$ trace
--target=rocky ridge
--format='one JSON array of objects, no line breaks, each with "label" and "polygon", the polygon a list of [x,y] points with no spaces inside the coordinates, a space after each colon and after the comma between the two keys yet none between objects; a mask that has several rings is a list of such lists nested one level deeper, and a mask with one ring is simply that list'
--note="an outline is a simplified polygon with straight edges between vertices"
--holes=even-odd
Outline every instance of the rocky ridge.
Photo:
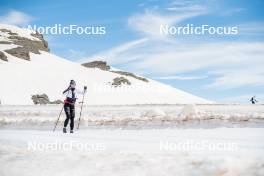
[{"label": "rocky ridge", "polygon": [[7,58],[4,53],[5,52],[13,56],[26,60],[30,60],[30,52],[36,54],[40,54],[40,50],[43,51],[49,52],[51,50],[49,50],[47,41],[44,40],[43,35],[37,32],[36,33],[32,32],[31,35],[31,36],[36,38],[38,40],[33,40],[28,38],[19,36],[18,34],[7,29],[1,28],[0,31],[3,33],[7,34],[7,40],[9,41],[4,40],[0,40],[0,44],[10,45],[11,44],[17,45],[17,47],[9,49],[3,50],[0,54],[0,59],[6,61],[8,61]]}]

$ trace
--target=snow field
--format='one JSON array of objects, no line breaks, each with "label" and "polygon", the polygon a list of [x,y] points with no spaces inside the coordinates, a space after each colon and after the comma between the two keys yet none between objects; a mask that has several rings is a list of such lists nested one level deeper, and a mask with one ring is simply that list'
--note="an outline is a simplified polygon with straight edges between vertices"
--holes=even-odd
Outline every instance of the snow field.
[{"label": "snow field", "polygon": [[[76,175],[81,176],[87,175],[91,176],[96,175],[117,175],[138,176],[152,175],[156,176],[165,175],[171,176],[178,175],[218,175],[233,176],[235,175],[248,176],[264,175],[264,161],[263,157],[264,151],[264,128],[218,128],[216,129],[188,129],[182,130],[178,129],[148,130],[81,130],[73,134],[63,134],[59,132],[28,130],[0,130],[0,151],[1,155],[0,160],[0,175],[7,176],[55,175],[60,176]],[[165,150],[160,147],[160,143],[167,141],[174,144],[191,141],[201,144],[205,141],[213,146],[219,143],[234,143],[236,147],[225,150],[218,149],[214,150],[203,149],[198,147],[185,150],[176,150],[173,148],[170,150]],[[28,147],[28,142],[34,142],[42,144],[56,143],[57,141],[68,144],[73,141],[77,144],[102,145],[101,150],[84,150],[76,147],[71,150],[54,150],[51,147],[46,150],[34,150]]]}]

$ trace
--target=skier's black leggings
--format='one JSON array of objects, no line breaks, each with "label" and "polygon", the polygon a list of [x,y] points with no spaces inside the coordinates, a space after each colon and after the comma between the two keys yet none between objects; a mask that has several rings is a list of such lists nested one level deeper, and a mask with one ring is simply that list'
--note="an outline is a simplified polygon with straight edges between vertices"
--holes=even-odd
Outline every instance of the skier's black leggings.
[{"label": "skier's black leggings", "polygon": [[75,110],[75,109],[74,105],[69,104],[65,103],[64,106],[64,110],[66,114],[66,118],[64,122],[64,127],[68,127],[67,126],[70,119],[70,129],[73,130],[74,126]]}]

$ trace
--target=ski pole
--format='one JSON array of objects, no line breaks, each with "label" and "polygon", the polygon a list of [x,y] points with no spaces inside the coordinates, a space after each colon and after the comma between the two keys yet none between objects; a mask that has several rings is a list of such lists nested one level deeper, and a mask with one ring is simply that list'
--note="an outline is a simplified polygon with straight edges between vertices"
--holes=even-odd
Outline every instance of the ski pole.
[{"label": "ski pole", "polygon": [[58,124],[59,120],[63,110],[64,106],[63,106],[58,117],[54,127],[53,132],[55,132],[57,124]]},{"label": "ski pole", "polygon": [[[64,106],[62,106],[62,108],[56,122],[54,127],[53,132],[55,132],[57,125],[59,121],[61,115],[64,108]],[[69,92],[69,90],[68,90],[66,98],[68,96]],[[69,88],[68,87],[68,89],[69,89]]]},{"label": "ski pole", "polygon": [[81,118],[83,105],[84,101],[84,99],[87,88],[88,87],[84,86],[84,89],[82,101],[81,103],[82,103],[80,112],[80,116],[79,116],[77,129],[78,131],[79,127]]}]

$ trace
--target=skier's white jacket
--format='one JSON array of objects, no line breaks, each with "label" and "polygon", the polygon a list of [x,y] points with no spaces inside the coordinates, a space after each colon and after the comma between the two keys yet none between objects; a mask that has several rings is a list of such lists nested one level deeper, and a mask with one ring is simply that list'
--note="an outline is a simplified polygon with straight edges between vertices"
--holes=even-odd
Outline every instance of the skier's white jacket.
[{"label": "skier's white jacket", "polygon": [[75,88],[72,92],[72,89],[70,88],[63,93],[65,96],[66,94],[66,100],[63,102],[68,103],[74,103],[78,97],[79,95],[83,95],[84,93],[84,92],[77,89]]},{"label": "skier's white jacket", "polygon": [[[84,92],[77,89],[76,88],[73,92],[75,93],[75,98],[78,98],[79,95],[83,95],[84,93]],[[66,98],[73,98],[72,95],[72,90],[70,89],[63,94],[66,95]]]}]

